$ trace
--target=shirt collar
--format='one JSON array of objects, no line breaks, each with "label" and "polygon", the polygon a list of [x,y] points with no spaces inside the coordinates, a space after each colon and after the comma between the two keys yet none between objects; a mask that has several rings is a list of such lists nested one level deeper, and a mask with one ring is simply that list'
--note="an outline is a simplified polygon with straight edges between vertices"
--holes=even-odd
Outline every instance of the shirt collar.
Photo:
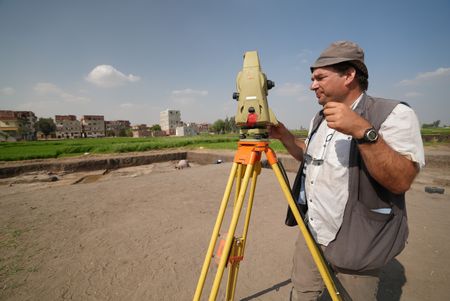
[{"label": "shirt collar", "polygon": [[351,106],[350,106],[353,111],[357,106],[361,100],[364,95],[364,91],[352,104]]}]

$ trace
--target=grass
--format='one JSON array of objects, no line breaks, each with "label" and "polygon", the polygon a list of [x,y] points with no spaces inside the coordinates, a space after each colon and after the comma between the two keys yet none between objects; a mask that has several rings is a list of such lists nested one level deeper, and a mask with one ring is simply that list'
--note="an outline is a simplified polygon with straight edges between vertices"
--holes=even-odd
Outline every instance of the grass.
[{"label": "grass", "polygon": [[422,135],[449,135],[450,133],[450,127],[445,127],[447,128],[422,128],[421,131]]},{"label": "grass", "polygon": [[0,144],[0,161],[9,161],[48,158],[55,158],[81,155],[85,153],[92,153],[96,154],[103,153],[115,153],[136,152],[185,147],[197,147],[202,146],[205,148],[227,148],[232,149],[238,140],[238,135],[216,135],[214,136],[176,137],[132,138],[114,138],[55,140],[47,141],[4,142]]},{"label": "grass", "polygon": [[450,128],[423,128],[421,131],[422,135],[422,139],[424,143],[425,146],[436,146],[446,144],[448,145],[450,142]]},{"label": "grass", "polygon": [[[203,135],[191,137],[161,137],[139,138],[98,138],[39,141],[9,142],[0,143],[0,161],[12,161],[32,159],[55,158],[77,156],[87,153],[99,154],[102,153],[115,153],[138,152],[153,150],[176,148],[187,148],[192,149],[201,147],[207,149],[221,149],[236,150],[238,138],[238,134],[228,134],[226,135]],[[444,143],[448,143],[448,137],[450,134],[450,128],[427,128],[422,130],[422,135],[424,139],[425,145],[432,145]],[[278,140],[272,140],[271,147],[277,152],[286,152],[284,147]],[[295,130],[292,131],[295,136],[303,138],[307,136],[307,130]],[[443,142],[435,137],[444,137]]]}]

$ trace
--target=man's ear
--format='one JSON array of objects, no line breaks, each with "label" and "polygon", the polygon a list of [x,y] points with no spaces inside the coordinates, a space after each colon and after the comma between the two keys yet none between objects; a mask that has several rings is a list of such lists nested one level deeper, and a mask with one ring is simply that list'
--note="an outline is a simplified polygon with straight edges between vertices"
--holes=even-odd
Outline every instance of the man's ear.
[{"label": "man's ear", "polygon": [[345,85],[348,86],[352,84],[356,78],[356,69],[353,67],[351,67],[347,69],[344,75],[345,77]]}]

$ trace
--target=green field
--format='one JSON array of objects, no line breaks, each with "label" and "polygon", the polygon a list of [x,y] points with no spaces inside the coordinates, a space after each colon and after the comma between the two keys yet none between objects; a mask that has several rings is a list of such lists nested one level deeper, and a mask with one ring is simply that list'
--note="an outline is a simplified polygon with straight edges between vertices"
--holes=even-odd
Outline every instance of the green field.
[{"label": "green field", "polygon": [[450,127],[446,128],[422,128],[421,131],[422,135],[450,135]]},{"label": "green field", "polygon": [[[95,138],[37,141],[9,142],[4,142],[0,143],[0,161],[9,161],[48,158],[55,158],[82,155],[86,153],[98,154],[103,153],[115,153],[138,152],[153,150],[182,148],[193,149],[203,148],[208,149],[223,149],[236,150],[237,146],[238,134],[232,135],[203,135],[191,137],[162,137],[140,138]],[[426,145],[441,143],[449,143],[450,128],[428,128],[421,131]],[[286,152],[284,147],[278,140],[273,140],[270,145],[276,152]],[[303,130],[292,131],[298,137],[306,137],[307,131]]]},{"label": "green field", "polygon": [[423,141],[425,146],[429,146],[439,144],[446,144],[450,143],[450,128],[424,128],[422,130],[421,128],[422,138]]},{"label": "green field", "polygon": [[[114,153],[139,152],[153,150],[183,148],[194,149],[198,148],[213,149],[226,149],[235,150],[237,147],[238,135],[202,135],[193,137],[163,137],[141,138],[99,138],[77,139],[15,142],[6,142],[0,143],[0,161],[9,161],[48,158],[55,158],[82,155],[86,153],[98,154],[103,153]],[[284,147],[278,141],[274,141],[270,146],[277,151],[283,151]]]}]

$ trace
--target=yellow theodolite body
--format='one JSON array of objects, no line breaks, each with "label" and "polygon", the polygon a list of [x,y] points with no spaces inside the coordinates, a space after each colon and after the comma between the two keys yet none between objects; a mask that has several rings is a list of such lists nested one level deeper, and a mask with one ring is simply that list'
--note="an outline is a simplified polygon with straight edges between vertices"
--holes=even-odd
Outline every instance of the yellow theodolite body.
[{"label": "yellow theodolite body", "polygon": [[237,113],[235,117],[235,121],[237,126],[243,129],[252,129],[257,128],[261,129],[269,125],[278,123],[273,113],[269,108],[267,98],[268,90],[275,86],[273,82],[267,79],[266,75],[262,72],[257,51],[249,51],[244,54],[243,68],[238,74],[236,80],[237,93],[233,94],[233,98],[237,99],[238,103]]}]

